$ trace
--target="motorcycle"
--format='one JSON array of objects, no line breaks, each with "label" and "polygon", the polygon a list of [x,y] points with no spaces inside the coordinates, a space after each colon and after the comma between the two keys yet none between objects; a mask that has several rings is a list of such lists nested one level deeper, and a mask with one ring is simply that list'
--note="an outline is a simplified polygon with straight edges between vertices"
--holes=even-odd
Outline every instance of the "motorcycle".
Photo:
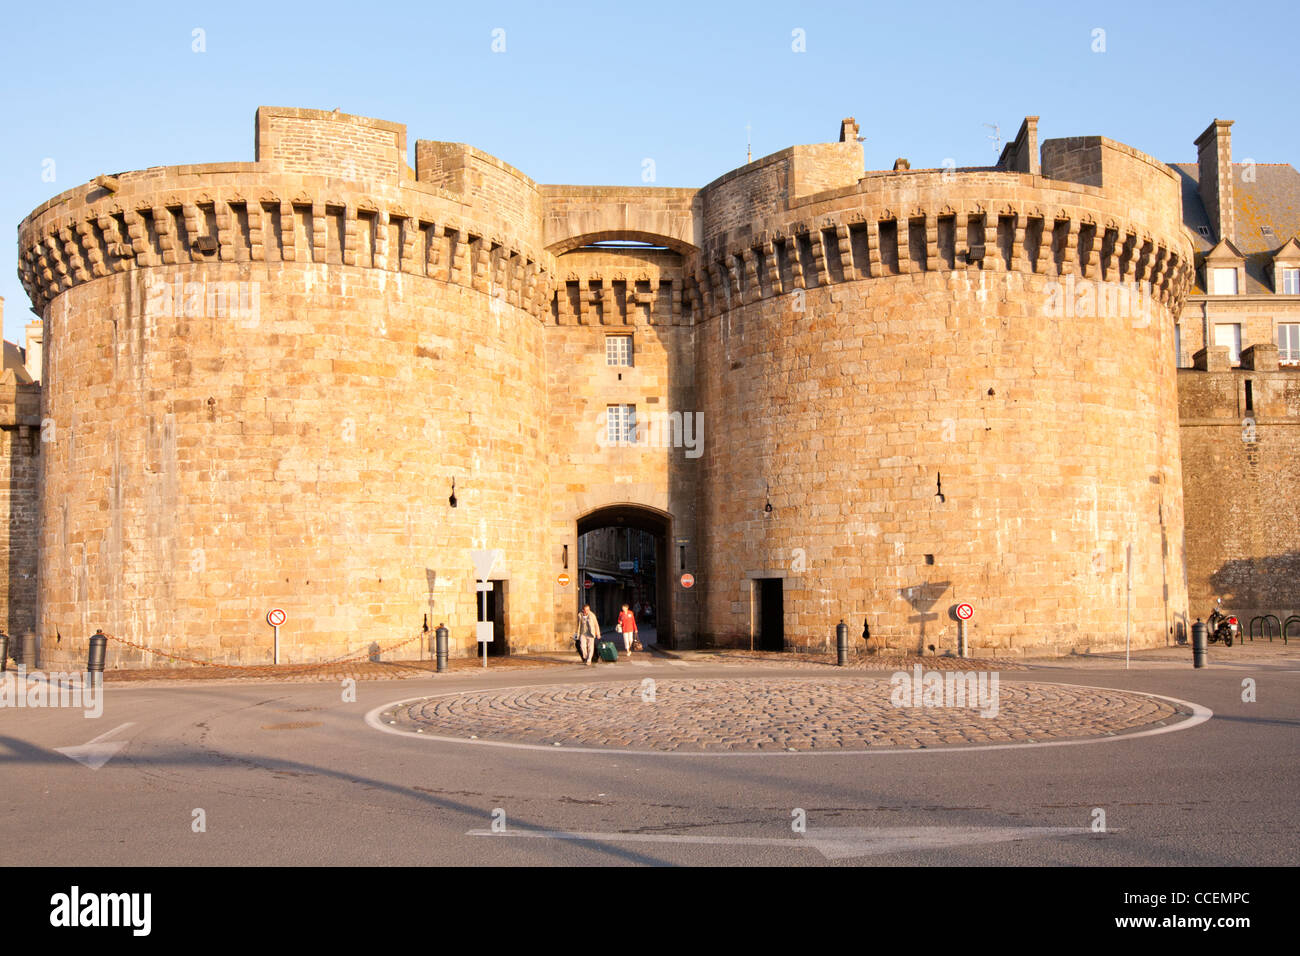
[{"label": "motorcycle", "polygon": [[1239,635],[1239,620],[1234,616],[1230,616],[1222,611],[1222,599],[1217,599],[1215,607],[1207,620],[1208,639],[1210,643],[1216,643],[1222,641],[1226,647],[1231,647],[1234,640]]}]

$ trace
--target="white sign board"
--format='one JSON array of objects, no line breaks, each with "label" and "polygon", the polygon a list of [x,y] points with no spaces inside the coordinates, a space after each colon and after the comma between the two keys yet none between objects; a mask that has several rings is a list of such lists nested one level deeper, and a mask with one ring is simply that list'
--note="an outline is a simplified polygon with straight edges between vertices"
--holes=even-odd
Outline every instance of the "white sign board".
[{"label": "white sign board", "polygon": [[493,622],[478,622],[476,625],[476,638],[479,643],[491,643],[494,639],[494,626]]},{"label": "white sign board", "polygon": [[479,580],[487,580],[494,568],[502,558],[502,549],[480,549],[471,551],[470,556],[475,568],[476,576]]}]

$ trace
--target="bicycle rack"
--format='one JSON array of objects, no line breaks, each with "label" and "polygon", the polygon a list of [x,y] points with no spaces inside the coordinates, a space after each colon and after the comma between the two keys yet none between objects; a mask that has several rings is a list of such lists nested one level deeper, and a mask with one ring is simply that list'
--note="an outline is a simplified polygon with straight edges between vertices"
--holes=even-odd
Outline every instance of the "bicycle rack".
[{"label": "bicycle rack", "polygon": [[[1255,635],[1255,623],[1260,621],[1260,638],[1267,636],[1271,644],[1275,634],[1282,635],[1285,643],[1282,623],[1275,615],[1267,614],[1265,615],[1258,615],[1252,618],[1249,625],[1249,639],[1253,642]],[[1300,616],[1294,616],[1287,621],[1294,619],[1300,622]],[[1270,621],[1274,623],[1272,629],[1268,625]]]},{"label": "bicycle rack", "polygon": [[1285,645],[1287,643],[1288,631],[1293,621],[1294,622],[1300,625],[1300,615],[1293,615],[1288,617],[1282,628],[1282,637]]}]

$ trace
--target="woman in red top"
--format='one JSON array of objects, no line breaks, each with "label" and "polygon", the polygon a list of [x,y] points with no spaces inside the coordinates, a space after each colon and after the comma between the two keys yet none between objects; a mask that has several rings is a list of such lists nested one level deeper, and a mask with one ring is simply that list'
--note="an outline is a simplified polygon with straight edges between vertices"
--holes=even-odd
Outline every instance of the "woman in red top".
[{"label": "woman in red top", "polygon": [[637,627],[634,614],[629,610],[629,606],[625,603],[618,618],[618,629],[622,635],[625,649],[630,659],[633,647],[633,641],[636,635]]}]

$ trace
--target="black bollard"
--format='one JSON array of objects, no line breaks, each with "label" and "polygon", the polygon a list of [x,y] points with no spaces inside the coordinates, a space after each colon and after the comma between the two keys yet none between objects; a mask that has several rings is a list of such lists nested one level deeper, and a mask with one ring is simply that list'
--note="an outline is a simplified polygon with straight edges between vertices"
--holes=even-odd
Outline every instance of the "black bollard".
[{"label": "black bollard", "polygon": [[0,633],[0,672],[7,671],[7,665],[9,642],[9,636],[4,633]]},{"label": "black bollard", "polygon": [[1207,626],[1199,619],[1192,625],[1192,639],[1194,663],[1194,668],[1200,668],[1205,666],[1207,654]]},{"label": "black bollard", "polygon": [[848,652],[848,627],[842,619],[836,628],[837,650],[837,662],[838,666],[845,666],[847,662]]},{"label": "black bollard", "polygon": [[435,631],[436,649],[436,668],[437,672],[443,672],[447,670],[448,647],[448,630],[444,624],[440,623]]},{"label": "black bollard", "polygon": [[100,628],[89,640],[87,671],[91,673],[103,674],[105,662],[107,638]]}]

